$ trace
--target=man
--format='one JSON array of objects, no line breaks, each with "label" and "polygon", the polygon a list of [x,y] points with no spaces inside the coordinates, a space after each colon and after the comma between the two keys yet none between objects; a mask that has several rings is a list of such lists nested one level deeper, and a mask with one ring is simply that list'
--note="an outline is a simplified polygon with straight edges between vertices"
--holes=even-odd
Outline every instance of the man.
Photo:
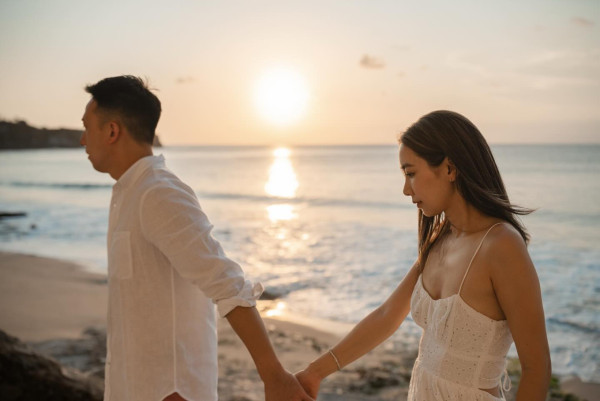
[{"label": "man", "polygon": [[140,78],[130,76],[118,76],[104,79],[85,88],[92,97],[87,105],[82,119],[85,129],[80,140],[94,168],[116,179],[111,198],[108,233],[108,270],[109,294],[105,401],[217,400],[217,349],[215,303],[221,316],[226,317],[251,354],[265,387],[267,401],[292,400],[312,400],[301,388],[295,378],[282,367],[276,357],[261,319],[254,305],[263,288],[246,281],[239,265],[227,258],[219,244],[210,234],[212,227],[200,207],[193,191],[166,168],[163,157],[153,155],[152,145],[161,110],[161,103]]}]

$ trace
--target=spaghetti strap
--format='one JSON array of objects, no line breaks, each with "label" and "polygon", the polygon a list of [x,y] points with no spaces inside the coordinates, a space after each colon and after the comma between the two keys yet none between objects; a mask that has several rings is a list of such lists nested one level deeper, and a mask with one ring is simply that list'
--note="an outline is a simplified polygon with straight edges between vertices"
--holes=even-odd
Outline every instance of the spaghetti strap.
[{"label": "spaghetti strap", "polygon": [[502,224],[502,222],[497,222],[499,223],[496,223],[490,227],[482,238],[473,255],[470,261],[466,271],[461,282],[461,283],[458,291],[459,297],[465,280],[467,276],[473,261],[475,258],[485,239],[491,230],[498,225]]}]

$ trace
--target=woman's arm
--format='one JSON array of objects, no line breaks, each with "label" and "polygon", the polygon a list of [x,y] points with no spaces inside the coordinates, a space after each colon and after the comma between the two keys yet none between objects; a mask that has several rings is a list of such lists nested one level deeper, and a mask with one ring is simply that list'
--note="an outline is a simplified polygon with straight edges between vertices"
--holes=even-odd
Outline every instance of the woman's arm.
[{"label": "woman's arm", "polygon": [[[331,349],[341,367],[348,365],[374,348],[394,333],[410,311],[410,299],[419,274],[416,263],[386,301],[357,324],[350,333]],[[316,397],[320,382],[332,373],[338,370],[337,362],[329,352],[322,355],[314,361],[304,370],[298,373],[297,376],[300,382],[311,396]]]},{"label": "woman's arm", "polygon": [[545,326],[545,320],[539,281],[533,264],[528,253],[526,246],[521,237],[516,231],[508,228],[497,232],[489,250],[488,259],[490,263],[492,284],[500,305],[507,319],[517,350],[522,369],[522,374],[516,398],[517,401],[542,401],[546,399],[551,373],[551,360]]}]

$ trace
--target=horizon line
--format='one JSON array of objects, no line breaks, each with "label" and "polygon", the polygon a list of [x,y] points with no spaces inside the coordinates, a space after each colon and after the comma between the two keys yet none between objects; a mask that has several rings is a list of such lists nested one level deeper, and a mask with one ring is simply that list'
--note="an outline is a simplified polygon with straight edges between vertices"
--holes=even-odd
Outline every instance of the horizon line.
[{"label": "horizon line", "polygon": [[[201,147],[214,148],[223,147],[267,148],[288,147],[367,147],[398,146],[398,144],[388,143],[329,143],[321,144],[317,143],[295,144],[287,144],[283,143],[275,144],[211,144],[193,143],[165,144],[163,143],[161,147],[163,148],[174,147]],[[600,141],[595,142],[487,142],[491,146],[571,146],[600,145]]]}]

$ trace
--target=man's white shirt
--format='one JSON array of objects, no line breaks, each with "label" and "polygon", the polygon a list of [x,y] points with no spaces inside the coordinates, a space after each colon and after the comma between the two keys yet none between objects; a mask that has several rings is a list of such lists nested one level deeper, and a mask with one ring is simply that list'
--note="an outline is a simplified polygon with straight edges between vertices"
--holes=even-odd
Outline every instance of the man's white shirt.
[{"label": "man's white shirt", "polygon": [[109,294],[105,391],[105,401],[138,401],[160,400],[176,391],[188,400],[217,401],[217,348],[215,303],[220,315],[224,316],[237,306],[253,307],[262,290],[262,285],[247,282],[239,265],[226,257],[220,245],[211,235],[212,226],[201,208],[193,191],[166,168],[163,156],[149,156],[139,160],[124,173],[113,187],[109,218],[108,239],[108,268]]}]

